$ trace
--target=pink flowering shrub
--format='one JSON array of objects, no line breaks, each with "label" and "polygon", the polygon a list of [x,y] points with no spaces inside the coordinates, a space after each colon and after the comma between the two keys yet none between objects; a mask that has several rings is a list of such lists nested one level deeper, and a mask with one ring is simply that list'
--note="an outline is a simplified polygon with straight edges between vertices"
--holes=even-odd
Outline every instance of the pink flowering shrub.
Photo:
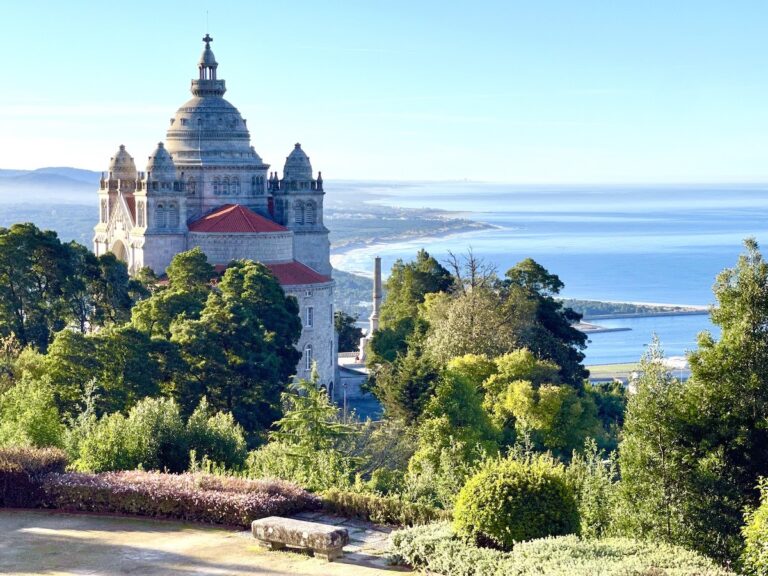
[{"label": "pink flowering shrub", "polygon": [[61,510],[130,514],[247,527],[256,519],[273,515],[282,516],[319,507],[319,499],[293,484],[277,481],[250,481],[245,479],[196,474],[166,474],[154,472],[131,471],[96,474],[68,473],[47,475],[43,483],[47,505]]},{"label": "pink flowering shrub", "polygon": [[0,507],[32,507],[39,506],[42,498],[41,483],[46,474],[53,472],[63,472],[67,463],[66,456],[61,450],[54,448],[7,447],[0,449]]}]

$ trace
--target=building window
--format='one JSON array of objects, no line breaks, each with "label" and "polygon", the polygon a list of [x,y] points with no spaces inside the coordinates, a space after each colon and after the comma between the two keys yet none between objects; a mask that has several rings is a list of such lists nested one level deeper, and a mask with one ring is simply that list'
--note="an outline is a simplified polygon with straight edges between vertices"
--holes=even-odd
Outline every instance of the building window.
[{"label": "building window", "polygon": [[187,193],[191,195],[196,193],[196,182],[195,178],[192,177],[188,179],[187,184]]},{"label": "building window", "polygon": [[308,343],[305,347],[305,370],[309,372],[312,368],[312,345]]},{"label": "building window", "polygon": [[238,177],[234,177],[232,181],[232,192],[235,196],[240,194],[240,181]]},{"label": "building window", "polygon": [[163,204],[158,204],[156,207],[155,212],[156,228],[164,228],[167,226],[165,206]]},{"label": "building window", "polygon": [[213,191],[216,196],[220,193],[220,179],[217,177],[215,177],[213,183]]},{"label": "building window", "polygon": [[168,207],[168,225],[173,228],[177,228],[179,224],[179,214],[178,209],[176,204],[170,204]]},{"label": "building window", "polygon": [[310,201],[306,203],[305,218],[305,223],[310,224],[315,224],[316,220],[316,216],[317,210],[316,205],[314,201]]},{"label": "building window", "polygon": [[101,221],[105,223],[108,221],[108,201],[105,199],[101,201]]},{"label": "building window", "polygon": [[294,213],[294,222],[297,224],[303,224],[305,220],[304,219],[304,203],[301,201],[295,201],[293,205]]},{"label": "building window", "polygon": [[140,201],[137,205],[137,224],[140,228],[145,226],[144,207],[144,203]]},{"label": "building window", "polygon": [[225,195],[229,195],[230,193],[230,181],[228,177],[225,177],[223,181],[223,194]]},{"label": "building window", "polygon": [[306,309],[306,314],[305,323],[306,327],[313,327],[314,315],[314,310],[313,306],[308,306]]}]

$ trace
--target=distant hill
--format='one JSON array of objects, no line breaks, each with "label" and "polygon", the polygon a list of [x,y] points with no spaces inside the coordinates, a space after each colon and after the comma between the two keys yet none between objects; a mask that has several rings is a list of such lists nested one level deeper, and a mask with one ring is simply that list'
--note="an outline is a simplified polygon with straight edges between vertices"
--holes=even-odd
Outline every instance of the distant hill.
[{"label": "distant hill", "polygon": [[28,204],[46,203],[83,204],[96,204],[96,193],[101,173],[87,170],[65,167],[47,167],[33,170],[0,169],[0,204],[15,204],[21,202]]}]

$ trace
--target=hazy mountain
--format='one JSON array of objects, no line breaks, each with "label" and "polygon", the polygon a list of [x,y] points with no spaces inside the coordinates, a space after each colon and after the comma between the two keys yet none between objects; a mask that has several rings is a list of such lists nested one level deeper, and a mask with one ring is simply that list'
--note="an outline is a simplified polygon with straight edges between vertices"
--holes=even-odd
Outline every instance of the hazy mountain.
[{"label": "hazy mountain", "polygon": [[65,167],[47,167],[34,170],[24,170],[0,169],[0,203],[6,204],[15,203],[35,204],[39,203],[96,204],[96,193],[101,173],[87,170]]}]

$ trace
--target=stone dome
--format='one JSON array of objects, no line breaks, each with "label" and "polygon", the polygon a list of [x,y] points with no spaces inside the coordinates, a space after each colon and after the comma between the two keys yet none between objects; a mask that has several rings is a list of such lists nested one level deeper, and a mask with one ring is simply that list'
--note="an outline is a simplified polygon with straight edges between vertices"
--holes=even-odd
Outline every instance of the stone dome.
[{"label": "stone dome", "polygon": [[171,156],[165,148],[163,143],[159,142],[157,148],[149,158],[146,170],[149,178],[153,180],[168,182],[172,181],[176,179],[176,167]]},{"label": "stone dome", "polygon": [[302,149],[300,143],[296,143],[293,150],[286,159],[284,170],[284,179],[289,180],[312,180],[312,167],[309,158]]},{"label": "stone dome", "polygon": [[110,159],[109,167],[109,171],[111,174],[111,179],[120,180],[137,180],[137,170],[134,160],[126,150],[124,145],[120,145],[119,149],[115,156]]}]

